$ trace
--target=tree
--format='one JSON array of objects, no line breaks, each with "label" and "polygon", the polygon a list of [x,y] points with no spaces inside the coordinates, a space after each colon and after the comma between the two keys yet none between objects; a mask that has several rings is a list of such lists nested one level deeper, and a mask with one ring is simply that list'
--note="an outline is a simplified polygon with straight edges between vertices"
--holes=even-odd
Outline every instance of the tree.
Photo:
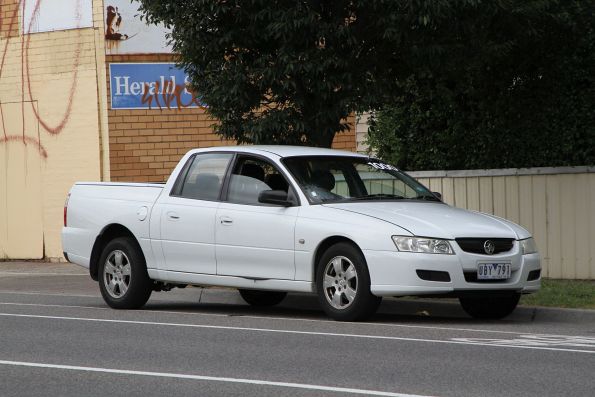
[{"label": "tree", "polygon": [[[216,131],[226,138],[234,139],[241,143],[282,143],[330,146],[335,133],[346,129],[345,119],[351,112],[380,108],[388,103],[398,103],[408,98],[412,85],[425,86],[439,80],[441,89],[435,91],[431,103],[447,103],[442,94],[459,99],[461,85],[476,97],[492,91],[504,92],[514,81],[523,85],[532,83],[547,60],[548,42],[565,27],[558,19],[569,19],[563,6],[568,0],[200,0],[140,0],[142,13],[149,23],[163,23],[172,30],[170,38],[195,91],[209,106],[209,113],[220,121]],[[469,120],[477,115],[465,119],[465,124],[449,118],[463,129]],[[584,3],[587,10],[592,2],[577,1],[572,4]],[[463,100],[460,110],[464,111],[466,105]]]},{"label": "tree", "polygon": [[149,23],[163,23],[172,30],[170,38],[175,52],[179,53],[182,64],[188,74],[193,88],[209,106],[208,112],[221,122],[216,126],[218,134],[242,143],[273,143],[304,144],[329,147],[336,132],[347,130],[346,117],[355,110],[369,107],[375,88],[373,70],[381,68],[382,62],[372,62],[377,38],[373,28],[378,15],[385,14],[384,9],[396,8],[388,2],[335,0],[307,0],[301,1],[279,0],[141,0],[141,10]]},{"label": "tree", "polygon": [[595,3],[582,1],[547,1],[516,4],[509,2],[510,7],[497,7],[489,11],[478,9],[467,14],[459,13],[456,26],[449,31],[439,28],[446,36],[441,41],[453,43],[442,50],[452,58],[439,63],[418,63],[417,71],[399,82],[401,94],[394,97],[372,122],[369,143],[379,156],[405,169],[453,169],[588,165],[595,164],[595,36]]}]

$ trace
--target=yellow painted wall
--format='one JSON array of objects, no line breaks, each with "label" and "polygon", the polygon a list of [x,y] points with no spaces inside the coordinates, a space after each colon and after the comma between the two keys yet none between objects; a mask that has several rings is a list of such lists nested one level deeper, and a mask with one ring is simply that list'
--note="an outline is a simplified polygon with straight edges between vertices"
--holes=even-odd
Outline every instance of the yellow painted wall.
[{"label": "yellow painted wall", "polygon": [[62,258],[62,251],[60,237],[63,207],[67,192],[75,181],[109,179],[109,158],[107,140],[107,122],[105,102],[105,62],[103,36],[103,1],[94,1],[94,27],[26,35],[3,36],[0,40],[0,55],[6,50],[0,73],[0,106],[2,111],[0,123],[0,258]]}]

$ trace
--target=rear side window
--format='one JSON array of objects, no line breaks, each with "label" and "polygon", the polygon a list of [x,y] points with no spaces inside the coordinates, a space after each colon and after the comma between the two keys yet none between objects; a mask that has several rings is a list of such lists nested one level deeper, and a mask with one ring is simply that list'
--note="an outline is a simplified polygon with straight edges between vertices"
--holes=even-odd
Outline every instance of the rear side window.
[{"label": "rear side window", "polygon": [[225,153],[206,153],[197,155],[192,159],[190,165],[185,168],[182,182],[176,186],[172,195],[187,198],[213,201],[218,200],[225,173],[233,154]]}]

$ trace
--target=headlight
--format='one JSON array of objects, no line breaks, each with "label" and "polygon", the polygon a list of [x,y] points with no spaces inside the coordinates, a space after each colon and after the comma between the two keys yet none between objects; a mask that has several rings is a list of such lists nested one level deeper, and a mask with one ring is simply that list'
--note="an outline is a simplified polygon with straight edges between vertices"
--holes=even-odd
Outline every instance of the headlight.
[{"label": "headlight", "polygon": [[527,238],[529,239],[519,240],[519,241],[522,252],[523,255],[535,253],[537,253],[537,247],[533,238]]},{"label": "headlight", "polygon": [[399,251],[408,252],[440,254],[455,254],[449,242],[446,240],[437,239],[421,237],[397,236],[391,236],[396,246]]}]

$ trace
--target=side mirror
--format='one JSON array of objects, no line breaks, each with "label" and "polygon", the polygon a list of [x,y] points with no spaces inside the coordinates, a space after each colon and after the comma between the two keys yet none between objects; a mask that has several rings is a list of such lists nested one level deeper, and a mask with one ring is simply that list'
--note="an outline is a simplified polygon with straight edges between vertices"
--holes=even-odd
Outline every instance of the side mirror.
[{"label": "side mirror", "polygon": [[432,192],[433,195],[440,200],[442,200],[442,194],[439,192]]},{"label": "side mirror", "polygon": [[258,202],[266,204],[278,205],[279,206],[289,207],[294,205],[294,203],[288,199],[288,193],[282,190],[265,190],[259,193]]}]

